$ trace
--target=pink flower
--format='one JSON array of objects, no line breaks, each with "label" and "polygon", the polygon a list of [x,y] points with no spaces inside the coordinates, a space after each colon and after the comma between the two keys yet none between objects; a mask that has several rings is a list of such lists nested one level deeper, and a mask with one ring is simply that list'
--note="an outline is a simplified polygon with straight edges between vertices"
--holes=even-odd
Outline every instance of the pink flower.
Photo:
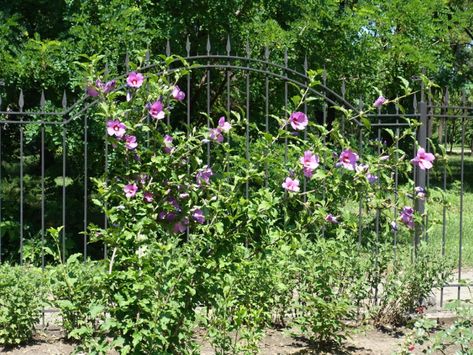
[{"label": "pink flower", "polygon": [[202,168],[203,169],[198,170],[197,174],[196,175],[196,179],[198,186],[201,186],[203,183],[208,184],[210,183],[210,178],[213,174],[212,170],[207,165]]},{"label": "pink flower", "polygon": [[160,120],[165,118],[165,113],[163,110],[163,105],[161,101],[158,100],[153,103],[154,104],[149,105],[149,114],[154,118]]},{"label": "pink flower", "polygon": [[412,207],[409,207],[407,206],[403,208],[400,214],[400,218],[402,223],[403,223],[408,227],[412,229],[414,226],[414,222],[413,215],[414,211]]},{"label": "pink flower", "polygon": [[299,184],[300,184],[299,180],[297,179],[293,179],[289,177],[288,176],[282,184],[282,187],[288,191],[293,192],[299,192],[300,190]]},{"label": "pink flower", "polygon": [[116,119],[117,120],[111,120],[107,121],[107,132],[109,136],[115,136],[118,138],[122,138],[124,135],[126,131],[126,127],[120,120]]},{"label": "pink flower", "polygon": [[431,168],[432,168],[433,164],[431,163],[435,160],[435,156],[431,153],[427,153],[424,148],[420,147],[417,152],[417,155],[410,162],[417,166],[422,170],[427,170]]},{"label": "pink flower", "polygon": [[216,141],[220,143],[222,143],[224,138],[219,128],[209,129],[209,138],[212,140]]},{"label": "pink flower", "polygon": [[138,186],[134,183],[132,184],[125,185],[123,189],[127,198],[130,198],[135,196],[138,190]]},{"label": "pink flower", "polygon": [[382,106],[387,100],[387,99],[382,96],[379,96],[375,101],[373,104],[373,106],[378,108]]},{"label": "pink flower", "polygon": [[127,80],[127,84],[129,87],[138,88],[142,85],[144,78],[142,74],[140,73],[135,72],[131,72],[128,76],[126,82]]},{"label": "pink flower", "polygon": [[169,135],[165,135],[164,138],[163,143],[164,141],[164,152],[168,154],[172,153],[174,149],[174,147],[172,143],[173,139],[173,137]]},{"label": "pink flower", "polygon": [[319,158],[318,156],[313,154],[310,150],[308,150],[304,152],[304,156],[300,158],[300,162],[303,166],[304,175],[309,178],[313,176],[313,170],[315,170],[319,165]]},{"label": "pink flower", "polygon": [[351,170],[355,170],[356,164],[359,158],[357,154],[350,149],[346,149],[340,154],[339,158],[339,162],[338,160],[337,166],[342,166],[346,169]]},{"label": "pink flower", "polygon": [[226,121],[224,116],[221,116],[218,122],[218,128],[221,132],[226,133],[228,133],[232,127],[231,123]]},{"label": "pink flower", "polygon": [[295,112],[290,115],[289,121],[293,129],[298,130],[304,130],[308,124],[308,119],[306,115],[302,112]]},{"label": "pink flower", "polygon": [[325,218],[325,221],[335,224],[338,224],[338,221],[336,217],[331,214],[327,214]]},{"label": "pink flower", "polygon": [[148,203],[154,202],[153,201],[153,194],[150,192],[145,192],[143,198],[144,196],[144,200]]},{"label": "pink flower", "polygon": [[125,147],[130,150],[134,150],[138,145],[137,141],[136,136],[131,135],[127,136],[129,135],[125,136]]},{"label": "pink flower", "polygon": [[181,90],[180,90],[179,86],[175,85],[171,93],[172,96],[175,100],[180,101],[184,100],[185,96],[185,93]]},{"label": "pink flower", "polygon": [[198,209],[195,209],[193,212],[192,217],[196,222],[201,224],[205,223],[205,217],[202,210]]}]

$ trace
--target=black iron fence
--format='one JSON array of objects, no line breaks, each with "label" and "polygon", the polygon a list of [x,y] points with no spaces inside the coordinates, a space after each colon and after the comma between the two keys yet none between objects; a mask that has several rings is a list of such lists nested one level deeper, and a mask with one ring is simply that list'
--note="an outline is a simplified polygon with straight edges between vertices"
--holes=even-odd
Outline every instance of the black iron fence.
[{"label": "black iron fence", "polygon": [[[46,230],[52,226],[63,225],[61,245],[63,258],[73,252],[82,252],[85,257],[107,257],[107,250],[101,245],[89,245],[85,231],[90,222],[107,226],[107,219],[92,205],[93,190],[90,183],[90,177],[100,176],[107,171],[108,148],[102,119],[95,114],[96,101],[83,97],[69,106],[66,91],[62,97],[62,110],[54,109],[43,93],[39,93],[37,103],[26,99],[20,89],[18,101],[13,103],[0,103],[0,261],[22,262],[34,259],[44,267],[49,259],[42,246],[48,245]],[[199,112],[211,113],[238,111],[244,116],[246,124],[246,156],[250,150],[250,124],[256,124],[267,132],[276,127],[271,118],[272,114],[287,118],[290,97],[300,89],[306,89],[319,100],[303,104],[303,111],[321,124],[330,125],[336,120],[340,121],[341,129],[358,140],[359,149],[363,151],[366,127],[358,118],[345,123],[345,115],[332,107],[337,106],[353,111],[354,117],[364,110],[363,99],[358,99],[355,105],[348,100],[344,80],[337,91],[328,87],[326,73],[322,72],[320,84],[309,88],[308,64],[306,60],[300,71],[289,68],[287,54],[279,65],[270,60],[270,51],[266,50],[262,59],[251,58],[250,47],[246,47],[243,55],[232,54],[229,40],[224,54],[212,54],[209,41],[204,55],[190,55],[190,42],[186,46],[186,60],[193,65],[191,72],[185,76],[180,84],[187,94],[183,107],[178,112],[188,126],[204,118],[197,118]],[[383,129],[390,128],[397,137],[403,129],[412,128],[407,118],[418,121],[417,137],[419,145],[429,150],[432,144],[443,144],[458,161],[458,171],[453,172],[445,162],[432,175],[421,169],[414,169],[415,185],[428,191],[434,185],[446,192],[451,190],[453,181],[458,195],[458,224],[456,230],[448,229],[448,207],[443,203],[441,220],[436,225],[441,231],[441,251],[444,256],[450,239],[456,238],[458,250],[457,281],[444,287],[458,287],[458,298],[460,294],[465,243],[473,243],[473,231],[464,231],[465,191],[471,188],[473,170],[464,169],[471,151],[472,128],[473,108],[464,94],[453,105],[448,91],[427,92],[419,80],[419,90],[411,103],[400,112],[400,105],[389,105],[365,116],[370,122],[372,137],[381,141],[384,137]],[[414,243],[430,238],[432,221],[424,199],[416,199],[415,209],[425,216],[422,228],[416,228]],[[363,208],[360,201],[359,212],[359,243],[363,236]],[[380,215],[378,211],[375,222],[375,236],[380,237]],[[401,182],[396,170],[394,178],[395,190]],[[171,65],[171,70],[178,70],[180,60]],[[212,153],[208,144],[207,159],[211,163]],[[155,69],[154,65],[147,65],[142,72]],[[393,208],[393,220],[397,219],[399,211]],[[394,232],[393,245],[395,251],[398,240]],[[248,198],[249,189],[246,183],[245,193]],[[168,45],[166,55],[172,54]],[[124,65],[128,69],[128,58]],[[40,250],[39,257],[35,250]]]}]

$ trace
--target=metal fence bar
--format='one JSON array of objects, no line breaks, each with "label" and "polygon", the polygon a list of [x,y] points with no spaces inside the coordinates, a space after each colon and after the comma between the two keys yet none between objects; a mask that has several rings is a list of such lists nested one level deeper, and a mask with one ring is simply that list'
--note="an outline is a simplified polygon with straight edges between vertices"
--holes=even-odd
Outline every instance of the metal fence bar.
[{"label": "metal fence bar", "polygon": [[[249,165],[251,165],[250,161],[249,142],[250,120],[250,71],[246,71],[246,118],[245,123],[246,121],[245,136],[245,153],[246,159]],[[249,181],[250,180],[246,179],[245,186],[245,196],[248,200],[249,194]],[[248,59],[250,56],[250,49],[248,41],[246,47],[246,52]]]},{"label": "metal fence bar", "polygon": [[84,225],[83,230],[84,233],[83,238],[83,253],[84,263],[87,259],[87,244],[88,240],[87,235],[87,226],[88,220],[87,216],[88,208],[88,123],[87,114],[84,117],[84,199],[83,204],[84,202],[83,221]]},{"label": "metal fence bar", "polygon": [[[445,257],[446,251],[446,225],[447,221],[446,216],[446,210],[447,208],[444,201],[442,212],[442,234],[441,251],[442,257]],[[447,147],[448,141],[448,131],[447,122],[444,117],[442,120],[443,127],[444,143],[445,147]],[[443,192],[445,193],[447,189],[447,163],[448,162],[444,161],[443,168]],[[449,96],[448,87],[445,92],[444,101],[445,106],[441,108],[441,112],[446,112],[448,104]],[[440,301],[440,306],[443,306],[444,293],[444,289],[442,286],[441,290]]]},{"label": "metal fence bar", "polygon": [[[462,254],[463,232],[463,218],[464,196],[464,156],[465,134],[465,120],[462,115],[461,122],[461,166],[460,179],[461,183],[460,198],[460,210],[459,233],[459,248],[458,271],[458,282],[461,283],[462,267]],[[462,102],[465,107],[466,101],[466,95],[464,90],[462,96]],[[457,292],[457,299],[460,299],[461,286],[459,286]]]},{"label": "metal fence bar", "polygon": [[[45,240],[45,127],[43,124],[40,126],[41,134],[41,143],[40,150],[41,158],[40,156],[41,162],[41,247],[42,245],[41,252],[41,267],[43,271],[45,267],[45,256],[44,252]],[[45,101],[44,91],[42,91],[40,102],[40,107],[44,111]],[[43,313],[43,324],[44,322],[44,311]]]},{"label": "metal fence bar", "polygon": [[[66,144],[66,124],[63,124],[62,139],[62,227],[63,225],[62,234],[62,261],[65,262],[66,258],[66,161],[67,157],[66,152],[67,151]],[[67,102],[66,93],[64,92],[62,103],[64,110],[67,108]],[[64,121],[66,118],[64,116]]]},{"label": "metal fence bar", "polygon": [[[211,81],[210,74],[210,68],[207,68],[205,73],[206,77],[207,89],[207,126],[208,132],[210,129],[210,102],[211,89],[210,84],[211,86],[210,79]],[[210,141],[208,141],[207,144],[207,165],[210,166]],[[207,44],[206,48],[208,57],[210,54],[211,46],[209,36],[207,39]],[[210,61],[206,62],[209,66],[210,62]]]},{"label": "metal fence bar", "polygon": [[[20,217],[19,215],[20,221],[20,265],[24,264],[23,263],[23,254],[24,232],[24,226],[23,222],[24,214],[23,216],[24,210],[23,211],[24,205],[24,132],[23,119],[23,115],[20,115],[20,176]],[[22,90],[21,92],[20,90],[19,107],[21,112],[23,111],[24,99]]]},{"label": "metal fence bar", "polygon": [[[268,74],[264,74],[265,78],[265,132],[268,133],[269,131],[269,79]],[[267,161],[265,161],[265,187],[269,187],[269,167]],[[265,56],[266,62],[269,58],[270,52],[268,47],[265,47]],[[265,71],[267,71],[267,64],[265,64]]]}]

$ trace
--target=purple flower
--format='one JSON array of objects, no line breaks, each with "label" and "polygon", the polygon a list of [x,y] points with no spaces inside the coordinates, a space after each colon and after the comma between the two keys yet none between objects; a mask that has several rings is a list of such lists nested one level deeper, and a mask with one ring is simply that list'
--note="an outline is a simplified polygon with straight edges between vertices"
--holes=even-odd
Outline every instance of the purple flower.
[{"label": "purple flower", "polygon": [[168,201],[174,208],[177,212],[180,212],[181,210],[181,208],[176,199],[172,197],[171,196],[168,200]]},{"label": "purple flower", "polygon": [[161,211],[160,213],[159,211],[158,218],[161,220],[167,219],[166,218],[167,213],[165,211]]},{"label": "purple flower", "polygon": [[308,119],[306,115],[302,112],[295,112],[290,115],[289,121],[293,129],[298,130],[304,130],[308,124]]},{"label": "purple flower", "polygon": [[115,89],[116,85],[116,81],[115,80],[111,80],[111,81],[106,82],[104,86],[103,87],[103,92],[106,94],[110,92]]},{"label": "purple flower", "polygon": [[415,186],[416,197],[421,200],[424,200],[426,195],[426,190],[423,188],[419,186],[417,186],[416,188]]},{"label": "purple flower", "polygon": [[431,153],[427,153],[424,148],[420,147],[417,152],[417,155],[410,162],[417,166],[422,170],[427,170],[431,168],[432,168],[433,164],[432,164],[435,159],[435,156]]},{"label": "purple flower", "polygon": [[218,122],[218,128],[221,132],[226,133],[228,133],[232,127],[231,123],[226,121],[224,116],[221,116]]},{"label": "purple flower", "polygon": [[202,224],[205,223],[205,217],[202,210],[200,209],[195,209],[192,214],[192,218],[198,223]]},{"label": "purple flower", "polygon": [[223,136],[218,128],[214,128],[209,130],[209,138],[212,140],[216,141],[220,143],[223,142],[224,137]]},{"label": "purple flower", "polygon": [[127,80],[127,85],[130,87],[137,88],[141,87],[142,84],[144,79],[143,75],[140,73],[135,72],[131,72],[128,76],[126,82]]},{"label": "purple flower", "polygon": [[180,221],[180,222],[175,223],[173,227],[173,232],[177,234],[178,233],[184,233],[186,230],[186,226],[184,222]]},{"label": "purple flower", "polygon": [[150,116],[156,119],[160,120],[165,118],[165,113],[163,109],[163,105],[161,101],[158,100],[153,103],[154,104],[149,105],[149,112]]},{"label": "purple flower", "polygon": [[400,218],[402,223],[403,223],[408,227],[412,229],[414,226],[414,222],[413,215],[414,211],[412,207],[409,207],[407,206],[403,208],[400,214]]},{"label": "purple flower", "polygon": [[174,99],[178,101],[180,101],[184,100],[185,96],[185,93],[181,90],[180,90],[179,86],[176,85],[172,90],[171,94]]},{"label": "purple flower", "polygon": [[203,183],[208,184],[210,183],[210,178],[213,174],[212,170],[207,165],[200,169],[198,170],[196,175],[196,179],[198,186],[201,186]]},{"label": "purple flower", "polygon": [[164,141],[164,147],[163,149],[165,153],[170,154],[174,151],[174,147],[172,143],[173,139],[173,137],[169,135],[165,135],[164,138],[163,143]]},{"label": "purple flower", "polygon": [[97,89],[93,86],[88,86],[86,89],[86,93],[88,96],[95,97],[99,96],[99,93]]},{"label": "purple flower", "polygon": [[120,120],[116,119],[117,120],[111,120],[107,121],[107,132],[109,136],[115,136],[118,138],[122,138],[124,135],[126,131],[126,127]]},{"label": "purple flower", "polygon": [[149,203],[153,202],[153,194],[150,192],[145,192],[144,194],[144,198],[145,202]]},{"label": "purple flower", "polygon": [[370,173],[369,172],[366,176],[367,179],[370,184],[371,184],[375,183],[378,179],[378,176],[374,175]]},{"label": "purple flower", "polygon": [[142,185],[146,184],[148,177],[146,174],[142,174],[141,176],[140,174],[139,180]]},{"label": "purple flower", "polygon": [[319,157],[311,152],[312,151],[308,150],[304,152],[304,156],[300,158],[300,162],[303,166],[303,170],[304,174],[306,177],[311,178],[313,174],[313,170],[315,170],[319,165]]},{"label": "purple flower", "polygon": [[327,214],[325,218],[325,221],[329,222],[333,224],[338,224],[338,221],[336,217],[331,214]]},{"label": "purple flower", "polygon": [[342,166],[346,169],[351,170],[355,170],[356,164],[359,158],[357,154],[350,149],[346,149],[340,154],[339,158],[339,162],[338,160],[337,166]]},{"label": "purple flower", "polygon": [[125,147],[129,150],[134,150],[138,145],[137,141],[136,136],[130,135],[126,135],[124,139],[125,139]]},{"label": "purple flower", "polygon": [[169,212],[165,214],[165,219],[168,221],[173,221],[176,217],[176,213],[172,212]]},{"label": "purple flower", "polygon": [[300,190],[299,184],[300,184],[299,180],[297,179],[293,179],[290,177],[286,177],[285,181],[282,183],[282,187],[288,191],[293,192],[299,192]]},{"label": "purple flower", "polygon": [[130,198],[135,196],[138,190],[138,186],[134,183],[132,184],[125,185],[123,189],[127,198]]},{"label": "purple flower", "polygon": [[378,108],[382,106],[387,100],[387,99],[382,96],[379,96],[375,101],[373,104],[373,106]]}]

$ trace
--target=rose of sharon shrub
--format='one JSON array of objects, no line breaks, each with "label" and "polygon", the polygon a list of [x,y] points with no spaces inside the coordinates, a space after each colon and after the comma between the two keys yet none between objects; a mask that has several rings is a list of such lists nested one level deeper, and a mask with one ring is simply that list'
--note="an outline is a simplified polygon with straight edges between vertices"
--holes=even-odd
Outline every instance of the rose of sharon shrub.
[{"label": "rose of sharon shrub", "polygon": [[[177,85],[179,72],[169,73],[162,67],[164,75],[142,74],[137,68],[126,78],[126,92],[117,90],[99,96],[101,113],[105,118],[110,150],[108,175],[96,180],[98,203],[103,207],[109,221],[108,229],[91,227],[92,239],[106,243],[109,251],[108,273],[104,275],[107,300],[104,312],[110,316],[99,333],[111,339],[109,346],[123,353],[190,353],[196,350],[192,334],[198,317],[208,328],[208,335],[216,350],[223,352],[255,352],[258,342],[275,312],[285,324],[287,312],[296,311],[301,315],[291,323],[310,333],[310,339],[323,341],[338,340],[343,327],[342,318],[353,319],[355,306],[370,298],[369,291],[380,282],[380,274],[386,265],[381,254],[358,259],[352,252],[372,254],[371,244],[391,241],[392,211],[409,205],[409,195],[400,193],[396,201],[392,200],[394,170],[407,179],[412,166],[398,151],[396,143],[402,139],[412,139],[412,132],[399,137],[389,146],[374,142],[360,153],[356,150],[358,134],[342,134],[336,121],[331,130],[319,125],[298,109],[307,97],[307,91],[302,93],[289,118],[280,120],[278,132],[270,133],[251,129],[251,144],[247,146],[245,121],[235,112],[220,117],[214,128],[196,127],[184,132],[173,129],[172,107],[182,104],[185,94]],[[415,213],[405,208],[396,232],[410,233]],[[412,160],[427,169],[433,159],[427,153]],[[380,240],[375,238],[372,228],[376,218],[384,228]],[[283,264],[287,274],[271,273]],[[196,314],[197,307],[207,308],[206,315]],[[207,158],[207,143],[211,149],[210,164]],[[364,138],[369,142],[370,132],[366,130]],[[343,248],[343,255],[337,256],[337,248]],[[353,247],[359,238],[362,242],[357,249]],[[348,116],[346,129],[358,129],[350,126]],[[363,213],[360,226],[359,208]],[[163,119],[167,114],[171,125]]]}]

